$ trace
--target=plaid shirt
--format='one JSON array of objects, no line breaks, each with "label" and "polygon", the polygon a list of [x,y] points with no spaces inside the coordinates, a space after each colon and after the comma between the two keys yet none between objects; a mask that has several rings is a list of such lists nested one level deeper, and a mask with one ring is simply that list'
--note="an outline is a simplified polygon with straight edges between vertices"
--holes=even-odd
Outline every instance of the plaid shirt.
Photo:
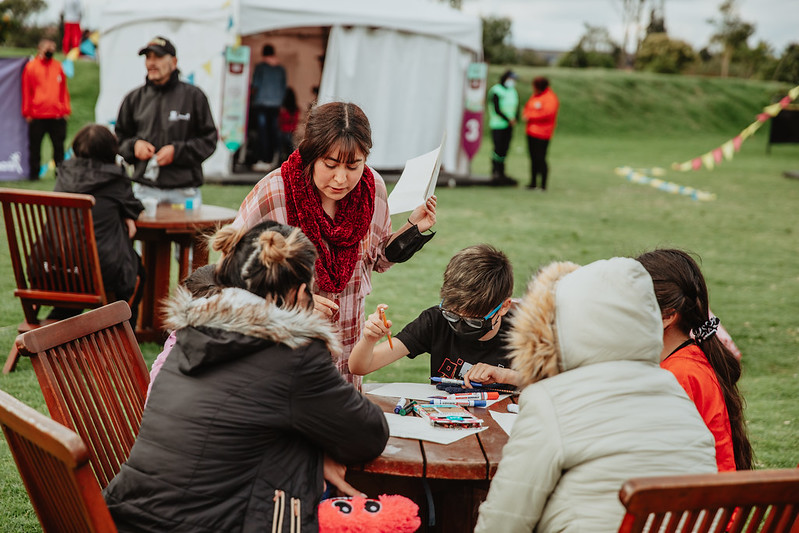
[{"label": "plaid shirt", "polygon": [[[337,303],[339,307],[339,313],[333,319],[338,329],[343,348],[342,354],[334,354],[335,365],[344,378],[360,390],[362,377],[353,375],[349,372],[347,360],[355,344],[361,337],[365,315],[364,304],[365,298],[371,291],[371,279],[372,271],[382,272],[394,265],[384,257],[384,248],[392,233],[385,183],[380,175],[372,168],[375,184],[375,209],[369,230],[359,245],[359,258],[356,264],[351,278],[342,292],[337,294],[327,293],[316,288],[316,293]],[[234,226],[250,228],[265,220],[273,220],[287,225],[284,183],[278,168],[260,180],[244,200],[233,223]]]}]

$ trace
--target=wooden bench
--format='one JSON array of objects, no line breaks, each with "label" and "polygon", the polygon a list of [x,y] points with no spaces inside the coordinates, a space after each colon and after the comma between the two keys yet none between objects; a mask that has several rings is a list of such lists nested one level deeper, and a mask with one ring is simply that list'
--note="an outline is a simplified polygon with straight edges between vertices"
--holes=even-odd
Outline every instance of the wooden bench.
[{"label": "wooden bench", "polygon": [[799,533],[799,469],[782,469],[676,476],[652,477],[631,479],[623,485],[619,496],[627,511],[618,533],[659,532],[669,533],[676,532],[696,533],[715,532],[737,533],[742,532]]}]

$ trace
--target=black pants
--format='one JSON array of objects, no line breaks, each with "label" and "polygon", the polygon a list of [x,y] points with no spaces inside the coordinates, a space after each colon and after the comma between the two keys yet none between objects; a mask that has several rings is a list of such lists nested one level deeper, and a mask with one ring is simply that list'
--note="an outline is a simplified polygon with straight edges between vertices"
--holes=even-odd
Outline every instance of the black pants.
[{"label": "black pants", "polygon": [[[108,294],[110,304],[114,301],[124,301],[129,302],[131,310],[131,317],[129,321],[135,332],[140,304],[143,298],[144,287],[144,283],[146,279],[146,271],[139,257],[138,272],[138,280],[133,293],[127,294]],[[47,319],[58,320],[62,320],[76,316],[82,313],[85,309],[81,309],[58,307],[53,307],[47,317]]]},{"label": "black pants", "polygon": [[278,121],[280,107],[262,107],[258,106],[255,109],[259,141],[259,149],[257,152],[257,159],[269,164],[274,157],[275,151],[279,153],[280,133]]},{"label": "black pants", "polygon": [[504,129],[492,129],[491,131],[494,148],[492,155],[492,177],[495,179],[505,177],[505,162],[512,136],[513,130],[512,126]]},{"label": "black pants", "polygon": [[41,162],[41,145],[45,134],[49,135],[53,148],[53,158],[57,167],[64,161],[64,144],[66,136],[66,118],[54,118],[52,119],[33,119],[29,124],[29,175],[30,179],[38,179]]},{"label": "black pants", "polygon": [[535,188],[537,185],[537,176],[541,175],[541,189],[546,189],[548,173],[548,165],[546,161],[546,156],[549,143],[549,139],[542,139],[533,137],[528,135],[528,147],[531,163],[531,178],[530,187]]}]

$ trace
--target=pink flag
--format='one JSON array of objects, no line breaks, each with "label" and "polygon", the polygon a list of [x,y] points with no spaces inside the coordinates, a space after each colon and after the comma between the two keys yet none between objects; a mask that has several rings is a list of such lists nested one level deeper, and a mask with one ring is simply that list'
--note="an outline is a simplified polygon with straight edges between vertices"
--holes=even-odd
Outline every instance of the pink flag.
[{"label": "pink flag", "polygon": [[772,116],[767,113],[761,113],[757,115],[757,120],[760,122],[765,122],[771,118],[771,117]]},{"label": "pink flag", "polygon": [[702,164],[701,158],[698,157],[692,160],[692,169],[694,170],[698,170],[701,168]]},{"label": "pink flag", "polygon": [[791,100],[792,99],[788,96],[786,96],[782,99],[781,99],[779,103],[781,108],[785,108],[786,107],[790,104]]},{"label": "pink flag", "polygon": [[739,151],[743,141],[740,135],[739,135],[732,139],[735,151]]},{"label": "pink flag", "polygon": [[471,111],[467,109],[464,112],[462,132],[462,145],[466,154],[471,160],[478,150],[480,146],[482,138],[483,115],[483,111]]},{"label": "pink flag", "polygon": [[721,162],[723,158],[723,153],[721,148],[720,147],[715,149],[712,152],[714,161],[717,163]]}]

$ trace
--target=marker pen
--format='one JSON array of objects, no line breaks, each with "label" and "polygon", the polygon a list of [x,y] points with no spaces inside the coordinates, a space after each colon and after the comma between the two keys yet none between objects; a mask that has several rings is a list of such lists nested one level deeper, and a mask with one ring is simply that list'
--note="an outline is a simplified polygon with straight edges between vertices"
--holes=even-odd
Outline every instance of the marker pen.
[{"label": "marker pen", "polygon": [[463,406],[482,407],[486,406],[486,400],[454,399],[448,399],[450,398],[442,399],[434,398],[429,401],[434,405],[456,405]]},{"label": "marker pen", "polygon": [[[457,385],[464,386],[464,380],[458,379],[439,377],[430,377],[430,381],[451,385]],[[478,382],[469,382],[474,387],[482,387],[482,384]]]},{"label": "marker pen", "polygon": [[415,400],[411,400],[405,405],[403,407],[399,412],[400,415],[403,416],[411,414],[414,412],[414,406],[416,405],[416,401]]},{"label": "marker pen", "polygon": [[499,398],[499,393],[494,391],[495,392],[484,392],[462,393],[457,393],[447,396],[447,399],[463,399],[467,400],[471,399],[476,400],[495,400]]},{"label": "marker pen", "polygon": [[394,409],[394,413],[396,414],[400,414],[400,412],[403,408],[407,402],[406,398],[402,397],[401,397],[397,403]]}]

